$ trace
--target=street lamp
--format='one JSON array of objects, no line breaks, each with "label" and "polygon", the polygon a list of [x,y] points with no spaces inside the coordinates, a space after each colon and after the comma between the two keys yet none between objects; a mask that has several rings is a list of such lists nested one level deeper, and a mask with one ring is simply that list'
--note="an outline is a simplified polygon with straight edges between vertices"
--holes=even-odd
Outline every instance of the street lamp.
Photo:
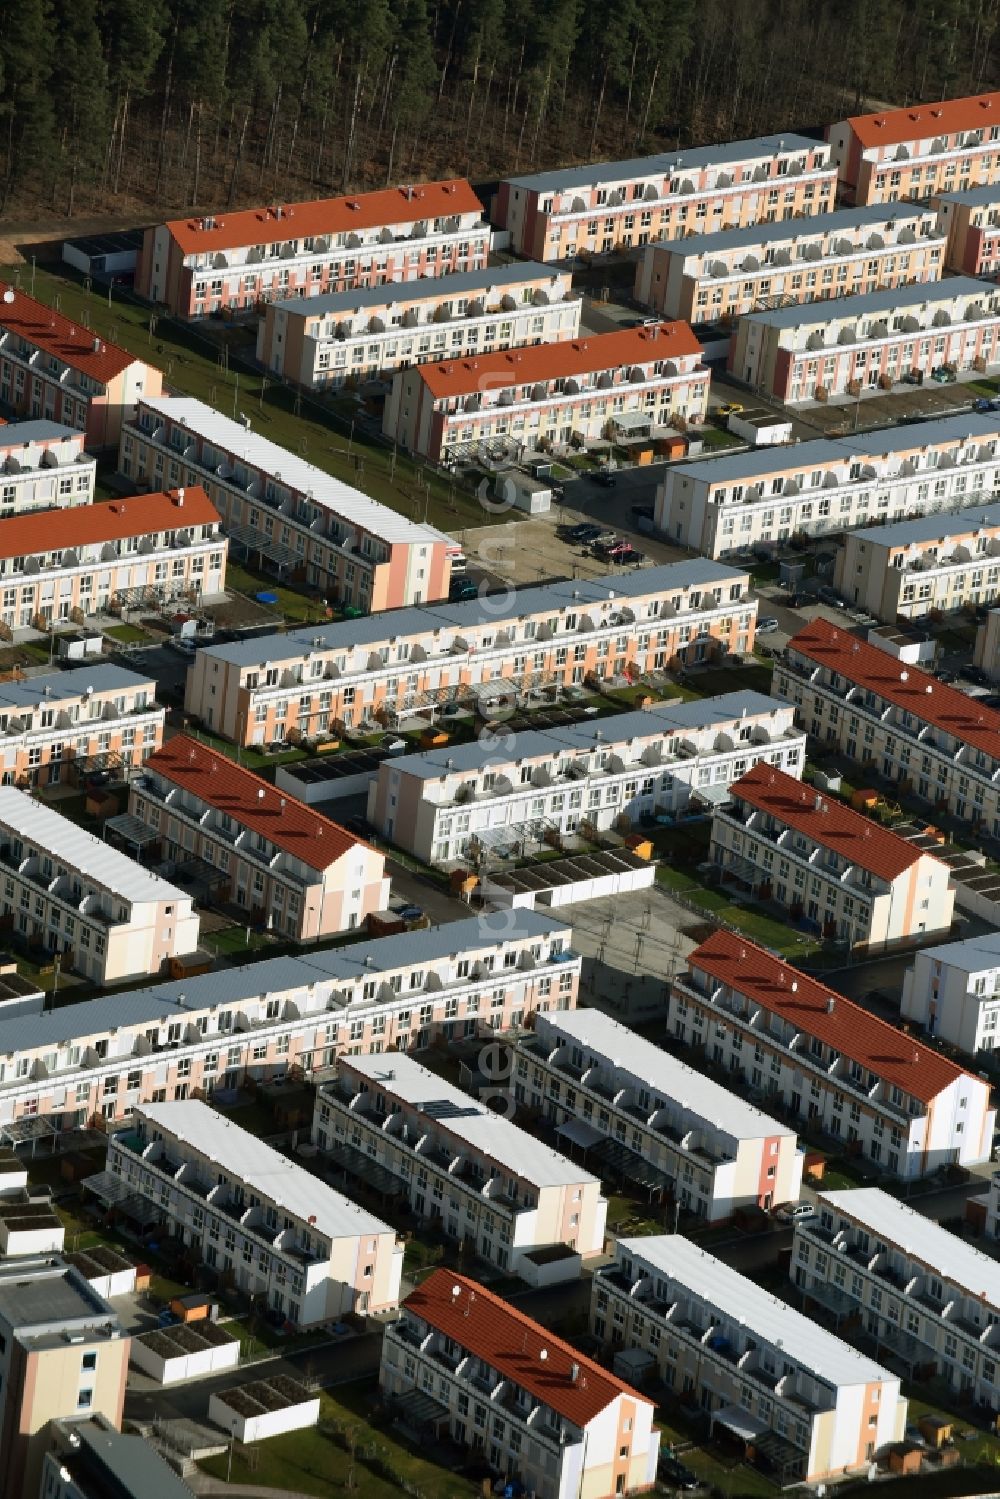
[{"label": "street lamp", "polygon": [[231,1474],[237,1419],[235,1415],[231,1420],[230,1437],[229,1444],[226,1482],[228,1486],[231,1481]]}]

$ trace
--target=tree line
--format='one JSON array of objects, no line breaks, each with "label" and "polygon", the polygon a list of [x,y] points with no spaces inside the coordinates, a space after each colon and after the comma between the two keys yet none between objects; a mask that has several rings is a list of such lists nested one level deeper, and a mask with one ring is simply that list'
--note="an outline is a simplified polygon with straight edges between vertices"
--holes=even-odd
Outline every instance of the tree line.
[{"label": "tree line", "polygon": [[73,214],[213,206],[350,191],[452,173],[480,180],[596,157],[625,156],[797,127],[819,126],[850,112],[991,89],[1000,77],[999,0],[571,0],[0,0],[0,213],[40,211]]}]

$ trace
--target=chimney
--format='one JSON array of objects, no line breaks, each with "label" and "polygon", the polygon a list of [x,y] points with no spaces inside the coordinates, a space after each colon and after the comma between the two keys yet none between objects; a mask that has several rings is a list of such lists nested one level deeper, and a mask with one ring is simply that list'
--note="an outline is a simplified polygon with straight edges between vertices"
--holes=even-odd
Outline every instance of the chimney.
[{"label": "chimney", "polygon": [[98,337],[94,337],[92,341],[92,351],[97,354],[101,349],[101,341]]},{"label": "chimney", "polygon": [[578,1363],[574,1361],[571,1365],[570,1372],[570,1376],[571,1382],[575,1384],[578,1381],[580,1373],[580,1367]]},{"label": "chimney", "polygon": [[828,1014],[834,1013],[835,1007],[835,997],[831,994],[827,1000],[826,1010]]},{"label": "chimney", "polygon": [[174,502],[176,506],[180,508],[183,507],[185,500],[185,490],[183,486],[177,489]]},{"label": "chimney", "polygon": [[796,993],[798,987],[797,980],[793,980],[791,984],[791,992]]}]

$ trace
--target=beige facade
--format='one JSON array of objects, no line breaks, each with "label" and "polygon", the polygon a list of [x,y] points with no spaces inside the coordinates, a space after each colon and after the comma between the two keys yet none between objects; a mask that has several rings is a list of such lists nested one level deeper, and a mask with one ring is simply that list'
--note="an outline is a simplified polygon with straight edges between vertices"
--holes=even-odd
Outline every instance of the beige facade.
[{"label": "beige facade", "polygon": [[841,596],[885,623],[932,618],[996,601],[1000,595],[1000,503],[955,513],[946,513],[847,534],[838,548],[833,582]]},{"label": "beige facade", "polygon": [[367,718],[394,723],[412,713],[450,699],[469,700],[488,683],[516,691],[640,675],[678,662],[752,650],[758,605],[748,595],[750,571],[695,559],[593,580],[579,580],[516,590],[508,596],[408,610],[199,650],[186,678],[185,711],[215,733],[246,746],[300,737],[311,740],[335,737],[341,725],[352,727]]},{"label": "beige facade", "polygon": [[646,245],[637,264],[634,297],[661,316],[682,318],[693,324],[730,319],[765,307],[802,303],[939,279],[943,269],[946,237],[934,210],[911,203],[888,208],[861,208],[677,239],[661,239]]},{"label": "beige facade", "polygon": [[11,422],[0,427],[0,515],[5,516],[35,509],[50,509],[89,504],[93,501],[97,459],[86,452],[84,433],[51,421],[37,419]]},{"label": "beige facade", "polygon": [[983,623],[978,626],[975,639],[973,655],[974,663],[988,674],[991,680],[1000,679],[1000,609],[992,607]]},{"label": "beige facade", "polygon": [[1000,181],[1000,93],[990,93],[851,117],[828,127],[827,133],[842,195],[857,204],[885,203],[905,199],[927,200],[943,192],[961,191]]},{"label": "beige facade", "polygon": [[965,192],[948,192],[935,195],[932,204],[937,213],[940,230],[947,235],[945,262],[948,269],[956,273],[993,279],[1000,268],[1000,181],[994,185],[970,189]]}]

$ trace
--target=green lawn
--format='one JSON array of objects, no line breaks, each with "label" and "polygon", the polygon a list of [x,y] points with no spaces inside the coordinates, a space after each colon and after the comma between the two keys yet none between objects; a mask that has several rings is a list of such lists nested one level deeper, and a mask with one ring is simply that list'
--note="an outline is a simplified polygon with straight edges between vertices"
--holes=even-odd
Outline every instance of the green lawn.
[{"label": "green lawn", "polygon": [[724,1461],[712,1446],[704,1443],[699,1432],[688,1425],[676,1411],[667,1411],[661,1407],[656,1411],[656,1423],[661,1430],[660,1451],[666,1451],[669,1447],[679,1446],[678,1456],[683,1463],[716,1492],[733,1499],[755,1499],[758,1495],[775,1499],[780,1491],[760,1473],[743,1463]]},{"label": "green lawn", "polygon": [[707,424],[695,430],[692,435],[702,440],[705,448],[710,449],[723,449],[741,445],[742,440],[727,430],[711,424]]},{"label": "green lawn", "polygon": [[151,309],[113,293],[110,308],[106,291],[87,291],[80,279],[52,268],[38,268],[33,274],[23,266],[0,267],[0,277],[16,281],[39,300],[57,308],[78,323],[159,367],[172,390],[201,399],[229,416],[245,411],[255,431],[291,449],[318,467],[355,486],[412,519],[425,520],[446,530],[510,520],[508,513],[497,516],[483,509],[473,489],[430,472],[402,454],[395,454],[356,426],[352,435],[344,396],[324,401],[299,396],[272,377],[251,370],[226,368],[219,352],[224,343],[235,355],[250,348],[244,331],[215,322],[204,331],[173,323],[161,314],[151,326]]},{"label": "green lawn", "polygon": [[695,695],[703,696],[715,696],[723,693],[754,690],[769,695],[771,688],[772,664],[756,663],[745,665],[725,665],[713,666],[687,674],[684,685]]},{"label": "green lawn", "polygon": [[[706,918],[715,917],[735,927],[752,940],[781,954],[793,962],[817,959],[823,952],[822,943],[813,936],[789,927],[786,923],[762,910],[734,903],[724,890],[704,888],[695,877],[684,870],[660,863],[657,870],[657,882],[683,896],[705,912]],[[843,963],[841,954],[835,961]]]},{"label": "green lawn", "polygon": [[145,630],[130,624],[121,624],[103,628],[103,633],[111,639],[123,644],[128,644],[148,642],[151,638]]},{"label": "green lawn", "polygon": [[272,939],[265,933],[249,928],[249,944],[247,938],[248,927],[240,925],[209,933],[202,933],[202,944],[217,954],[240,959],[265,949],[272,945]]},{"label": "green lawn", "polygon": [[259,592],[275,593],[279,602],[275,605],[263,606],[276,616],[280,614],[289,622],[300,623],[326,623],[325,607],[318,597],[277,582],[273,576],[267,576],[243,565],[231,562],[227,566],[227,588],[241,593],[254,600]]},{"label": "green lawn", "polygon": [[[409,1492],[430,1499],[469,1499],[480,1491],[468,1480],[453,1475],[422,1457],[390,1432],[373,1426],[368,1417],[368,1403],[375,1387],[368,1383],[338,1387],[335,1392],[321,1392],[320,1427],[294,1432],[255,1445],[256,1463],[247,1464],[245,1448],[236,1447],[232,1464],[232,1484],[289,1489],[327,1499],[352,1489],[364,1499],[398,1499],[401,1479],[411,1486]],[[228,1453],[201,1462],[201,1470],[219,1479],[227,1477]],[[344,1443],[353,1442],[353,1458]]]},{"label": "green lawn", "polygon": [[251,747],[238,748],[233,742],[212,734],[202,727],[189,729],[191,734],[218,752],[236,760],[241,764],[259,772],[278,765],[306,758],[306,751],[293,747],[273,754]]}]

